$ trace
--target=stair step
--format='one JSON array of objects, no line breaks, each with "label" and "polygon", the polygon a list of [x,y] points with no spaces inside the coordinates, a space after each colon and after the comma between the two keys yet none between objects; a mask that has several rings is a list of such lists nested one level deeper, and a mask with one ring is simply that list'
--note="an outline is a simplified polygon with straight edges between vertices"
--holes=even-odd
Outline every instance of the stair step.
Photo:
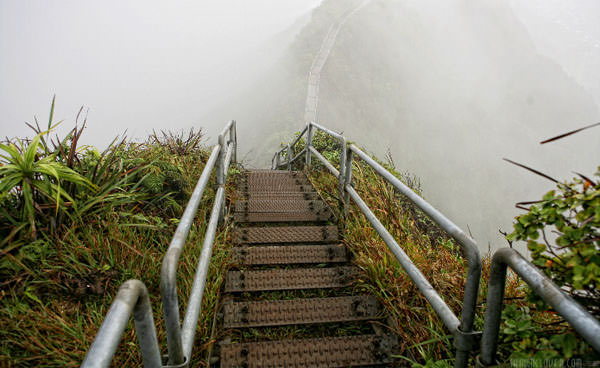
[{"label": "stair step", "polygon": [[316,298],[285,300],[238,302],[231,302],[224,305],[224,328],[257,327],[339,322],[366,320],[376,317],[378,309],[378,302],[373,296],[345,296],[343,297]]},{"label": "stair step", "polygon": [[273,183],[251,184],[243,183],[238,184],[238,190],[245,192],[255,193],[274,192],[295,192],[300,193],[311,192],[315,191],[311,184],[302,184],[282,182],[275,182]]},{"label": "stair step", "polygon": [[299,245],[291,246],[288,245],[284,246],[266,246],[238,247],[233,249],[232,256],[233,262],[244,265],[266,265],[289,264],[310,264],[333,263],[341,263],[346,262],[351,258],[351,254],[344,245]]},{"label": "stair step", "polygon": [[336,226],[290,226],[288,227],[260,227],[238,228],[233,232],[233,240],[234,244],[256,244],[279,243],[328,242],[333,242],[338,241],[338,231]]},{"label": "stair step", "polygon": [[333,337],[272,341],[268,342],[239,343],[233,344],[221,344],[220,364],[222,368],[245,367],[251,368],[268,367],[341,367],[387,364],[392,363],[393,359],[391,355],[398,352],[398,342],[397,337],[390,335],[358,335],[356,336]]},{"label": "stair step", "polygon": [[253,199],[255,200],[237,201],[235,207],[234,218],[236,222],[280,222],[303,221],[328,221],[334,217],[322,200],[286,199]]},{"label": "stair step", "polygon": [[244,172],[244,176],[249,177],[255,177],[253,176],[259,177],[282,176],[301,177],[305,177],[303,171],[291,171],[279,170],[259,169],[254,170],[248,170]]},{"label": "stair step", "polygon": [[326,210],[327,208],[323,201],[317,200],[306,200],[302,199],[298,200],[294,199],[252,199],[254,200],[238,201],[235,204],[235,212],[276,213],[303,212],[313,211],[316,212]]},{"label": "stair step", "polygon": [[230,271],[227,273],[226,280],[225,292],[238,292],[259,291],[282,290],[308,289],[323,288],[334,288],[343,287],[351,285],[357,273],[356,267],[332,267],[329,268],[276,269],[272,270],[248,271]]},{"label": "stair step", "polygon": [[333,215],[329,211],[320,213],[310,212],[282,213],[247,213],[239,212],[234,214],[234,220],[239,223],[275,222],[325,222],[333,219]]},{"label": "stair step", "polygon": [[236,193],[236,198],[248,200],[275,200],[279,199],[284,200],[311,200],[320,199],[317,193],[313,191],[297,192],[299,191],[287,192],[275,192],[271,191],[255,192],[244,192],[240,191]]}]

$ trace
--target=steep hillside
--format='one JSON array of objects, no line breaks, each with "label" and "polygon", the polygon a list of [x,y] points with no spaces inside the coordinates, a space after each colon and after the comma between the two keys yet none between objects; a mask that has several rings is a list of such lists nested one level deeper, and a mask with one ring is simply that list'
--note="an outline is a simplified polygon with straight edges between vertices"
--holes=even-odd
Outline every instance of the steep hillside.
[{"label": "steep hillside", "polygon": [[[510,205],[499,208],[498,203],[514,203],[549,188],[546,182],[508,166],[501,159],[506,156],[523,161],[556,176],[564,176],[574,169],[584,172],[593,171],[596,163],[586,158],[600,155],[597,136],[582,135],[567,143],[560,142],[548,148],[536,144],[541,139],[597,120],[600,116],[592,98],[554,62],[538,53],[526,30],[508,4],[491,1],[467,2],[458,0],[435,5],[418,1],[373,1],[349,18],[341,30],[321,76],[318,121],[345,134],[380,156],[389,150],[402,170],[414,173],[424,181],[424,195],[462,226],[469,226],[484,249],[490,242],[495,248],[503,243],[497,229],[510,227],[509,221],[515,214]],[[265,167],[276,145],[302,124],[309,67],[329,26],[348,8],[359,3],[326,0],[312,12],[312,19],[298,34],[286,53],[268,74],[256,76],[256,83],[250,88],[235,95],[210,117],[222,120],[233,117],[240,121],[241,151],[252,150],[253,165]]]}]

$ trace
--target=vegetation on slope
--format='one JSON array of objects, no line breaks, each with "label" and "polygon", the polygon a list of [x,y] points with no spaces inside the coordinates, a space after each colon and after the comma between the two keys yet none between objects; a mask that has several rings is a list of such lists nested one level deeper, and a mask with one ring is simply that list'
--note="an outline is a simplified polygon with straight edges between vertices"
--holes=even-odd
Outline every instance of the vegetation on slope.
[{"label": "vegetation on slope", "polygon": [[[204,167],[210,151],[202,143],[202,132],[152,134],[145,142],[128,142],[125,138],[117,139],[102,152],[93,147],[78,145],[85,123],[75,128],[62,139],[53,136],[52,107],[47,130],[42,132],[36,122],[34,139],[16,140],[1,145],[0,188],[0,233],[2,238],[0,265],[1,293],[0,316],[0,366],[25,366],[74,367],[80,365],[121,283],[130,278],[141,279],[149,289],[160,345],[166,348],[159,289],[161,262],[191,192]],[[179,274],[180,305],[185,306],[214,196],[214,185],[208,185],[180,261]],[[218,234],[206,290],[196,346],[206,345],[212,319],[212,314],[226,257],[227,229]],[[133,329],[128,329],[115,359],[116,366],[138,366],[141,361]],[[201,358],[201,349],[196,349],[195,361]]]}]

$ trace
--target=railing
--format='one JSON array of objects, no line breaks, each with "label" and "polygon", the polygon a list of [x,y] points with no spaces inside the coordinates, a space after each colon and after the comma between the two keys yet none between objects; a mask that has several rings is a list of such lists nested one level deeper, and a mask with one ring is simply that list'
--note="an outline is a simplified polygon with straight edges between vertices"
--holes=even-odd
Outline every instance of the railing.
[{"label": "railing", "polygon": [[488,289],[487,304],[482,341],[481,354],[478,358],[480,365],[496,365],[495,359],[498,343],[498,338],[505,286],[507,267],[511,267],[546,303],[552,307],[596,350],[600,352],[600,322],[573,299],[567,295],[555,284],[537,268],[514,249],[505,248],[497,251],[492,259]]},{"label": "railing", "polygon": [[[231,120],[219,135],[218,144],[214,147],[183,214],[162,263],[161,286],[163,313],[166,326],[168,350],[168,366],[163,366],[147,290],[143,283],[137,280],[128,280],[121,287],[112,305],[83,362],[81,367],[109,367],[128,320],[133,312],[136,331],[142,354],[144,367],[184,367],[189,364],[211,255],[217,227],[224,215],[225,183],[228,170],[231,161],[235,162],[237,149],[236,122]],[[178,262],[193,222],[205,189],[215,166],[217,190],[193,283],[186,309],[183,324],[180,319],[176,279]]]},{"label": "railing", "polygon": [[[272,162],[274,170],[283,166],[290,170],[293,163],[305,154],[305,164],[310,168],[312,154],[316,157],[330,172],[338,178],[338,188],[342,207],[346,214],[350,199],[354,201],[358,207],[386,243],[409,276],[417,286],[434,310],[440,317],[444,324],[455,336],[454,342],[457,349],[455,367],[466,367],[469,359],[469,354],[473,347],[474,336],[478,333],[473,331],[473,325],[481,272],[481,257],[475,241],[456,225],[447,218],[379,164],[353,144],[348,145],[345,137],[311,121],[292,143],[275,153]],[[460,320],[450,308],[379,220],[352,186],[352,162],[355,155],[370,166],[379,174],[457,241],[461,247],[468,264],[467,277],[464,291],[463,306]],[[340,165],[338,171],[312,144],[313,134],[316,129],[321,131],[340,141]],[[292,154],[296,145],[306,133],[306,143],[304,149],[294,156]],[[287,150],[287,160],[282,163],[280,157],[283,150]]]},{"label": "railing", "polygon": [[[319,159],[328,170],[338,178],[340,197],[345,215],[351,198],[387,244],[409,276],[417,286],[446,326],[455,335],[454,344],[457,350],[455,362],[455,367],[467,367],[470,352],[474,347],[474,337],[480,333],[473,330],[476,303],[481,275],[481,257],[476,243],[472,238],[383,167],[353,144],[348,147],[345,137],[311,121],[294,141],[276,153],[272,160],[272,168],[277,169],[284,166],[291,171],[292,164],[305,154],[305,164],[310,170],[312,154]],[[373,213],[352,186],[352,163],[354,154],[360,158],[426,214],[460,244],[468,263],[467,277],[464,290],[463,307],[460,321]],[[551,306],[595,349],[600,352],[600,322],[565,293],[538,269],[513,249],[505,248],[497,251],[492,258],[485,319],[481,345],[481,355],[476,358],[478,365],[484,366],[496,364],[495,360],[507,269],[508,265],[538,294]],[[339,170],[316,150],[312,143],[314,129],[318,129],[340,141],[340,165]],[[307,135],[305,147],[296,155],[292,156],[296,145],[305,134]],[[280,155],[287,150],[287,161],[281,163]]]}]

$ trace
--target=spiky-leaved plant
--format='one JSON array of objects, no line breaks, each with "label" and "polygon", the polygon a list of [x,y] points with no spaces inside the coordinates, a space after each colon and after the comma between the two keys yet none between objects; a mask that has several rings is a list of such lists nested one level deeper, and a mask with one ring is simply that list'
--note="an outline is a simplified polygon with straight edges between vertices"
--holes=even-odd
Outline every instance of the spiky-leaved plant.
[{"label": "spiky-leaved plant", "polygon": [[20,221],[28,223],[31,228],[32,234],[35,234],[35,222],[36,212],[41,212],[41,208],[51,205],[55,208],[55,213],[70,206],[76,211],[78,207],[73,199],[60,185],[64,182],[69,182],[92,189],[96,189],[94,185],[85,177],[64,165],[56,161],[56,153],[41,157],[40,146],[41,136],[47,132],[37,134],[28,144],[17,138],[18,147],[15,143],[0,144],[0,148],[4,153],[0,155],[3,161],[0,167],[0,197],[3,201],[9,196],[16,196],[20,214]]}]

